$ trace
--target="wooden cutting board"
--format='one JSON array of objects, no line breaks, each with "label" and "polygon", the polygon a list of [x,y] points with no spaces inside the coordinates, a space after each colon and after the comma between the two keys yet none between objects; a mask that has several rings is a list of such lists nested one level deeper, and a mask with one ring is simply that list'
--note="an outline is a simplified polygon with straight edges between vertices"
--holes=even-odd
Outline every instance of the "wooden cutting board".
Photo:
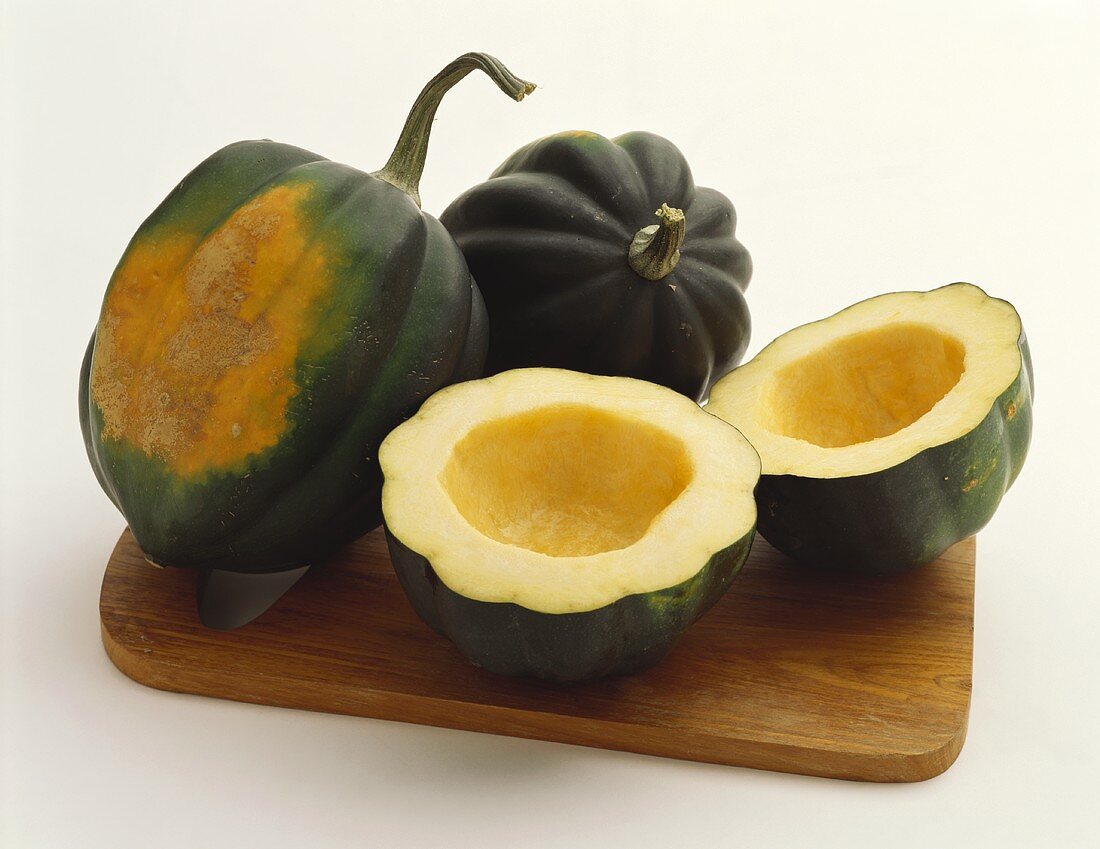
[{"label": "wooden cutting board", "polygon": [[965,738],[971,687],[975,541],[961,542],[928,567],[894,578],[822,576],[797,567],[758,538],[743,572],[726,597],[690,630],[661,665],[639,674],[579,685],[556,685],[494,676],[467,663],[446,639],[432,631],[413,614],[391,569],[380,531],[367,535],[325,567],[311,570],[261,618],[230,632],[204,629],[196,613],[196,575],[188,570],[156,569],[146,563],[129,532],[124,532],[107,566],[100,603],[103,642],[111,659],[127,676],[150,687],[242,701],[394,720],[756,768],[868,781],[921,781],[945,771],[957,757]]}]

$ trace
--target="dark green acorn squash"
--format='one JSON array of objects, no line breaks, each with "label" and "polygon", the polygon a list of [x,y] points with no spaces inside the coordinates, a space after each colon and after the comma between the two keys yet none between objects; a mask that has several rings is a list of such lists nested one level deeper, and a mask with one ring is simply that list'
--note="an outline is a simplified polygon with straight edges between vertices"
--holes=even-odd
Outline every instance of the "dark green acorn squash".
[{"label": "dark green acorn squash", "polygon": [[638,380],[595,376],[554,369],[524,369],[447,388],[430,398],[415,416],[388,435],[379,453],[384,474],[383,505],[391,561],[415,611],[432,627],[450,638],[469,660],[493,672],[568,681],[634,671],[659,661],[683,631],[719,599],[743,566],[754,535],[756,509],[752,493],[759,476],[759,457],[739,432],[671,390]]},{"label": "dark green acorn squash", "polygon": [[987,524],[1022,467],[1029,446],[1032,418],[1032,364],[1021,322],[1013,306],[969,284],[957,283],[931,291],[886,294],[857,304],[833,316],[786,333],[714,386],[708,410],[741,429],[761,455],[763,474],[757,490],[760,532],[772,545],[810,566],[873,572],[894,572],[925,564]]},{"label": "dark green acorn squash", "polygon": [[80,415],[88,456],[103,488],[122,512],[148,559],[156,564],[248,572],[274,571],[312,562],[380,523],[381,476],[376,453],[382,438],[438,388],[481,375],[487,342],[485,309],[461,253],[439,221],[421,211],[417,191],[434,113],[446,90],[477,68],[518,101],[533,88],[484,54],[467,54],[430,81],[414,105],[391,159],[381,171],[371,175],[295,147],[268,141],[244,141],[219,150],[187,176],[139,228],[113,274],[80,377]]},{"label": "dark green acorn squash", "polygon": [[525,366],[552,366],[606,375],[629,376],[663,384],[697,400],[705,398],[711,384],[739,362],[749,341],[750,319],[743,293],[751,277],[751,257],[735,236],[735,212],[729,200],[716,190],[695,186],[689,165],[670,141],[651,133],[635,132],[611,139],[589,132],[567,132],[543,138],[514,153],[485,182],[466,191],[440,217],[458,243],[485,298],[491,323],[488,373]]}]

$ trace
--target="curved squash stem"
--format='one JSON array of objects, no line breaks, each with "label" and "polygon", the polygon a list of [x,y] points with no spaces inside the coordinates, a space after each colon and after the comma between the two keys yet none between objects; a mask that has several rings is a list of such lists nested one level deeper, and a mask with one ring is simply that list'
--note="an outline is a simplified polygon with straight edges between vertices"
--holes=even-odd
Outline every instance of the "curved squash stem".
[{"label": "curved squash stem", "polygon": [[628,261],[634,271],[647,280],[657,281],[665,277],[674,269],[680,258],[680,248],[684,240],[686,229],[686,219],[682,210],[669,207],[666,202],[655,213],[660,220],[659,224],[651,225],[639,230],[632,241],[628,251]]},{"label": "curved squash stem", "polygon": [[419,182],[424,168],[428,143],[436,112],[445,93],[473,70],[480,70],[487,74],[499,88],[515,100],[520,101],[536,88],[535,84],[517,78],[498,60],[488,54],[475,52],[463,55],[449,64],[426,85],[414,102],[392,154],[384,167],[371,175],[389,183],[407,193],[419,207],[421,203],[418,190]]}]

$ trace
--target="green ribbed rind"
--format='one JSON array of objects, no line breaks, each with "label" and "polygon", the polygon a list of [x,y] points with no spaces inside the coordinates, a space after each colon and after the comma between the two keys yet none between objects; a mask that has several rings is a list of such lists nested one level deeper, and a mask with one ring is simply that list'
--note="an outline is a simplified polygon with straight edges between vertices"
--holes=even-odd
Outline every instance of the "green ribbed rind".
[{"label": "green ribbed rind", "polygon": [[312,240],[324,242],[335,284],[311,316],[314,333],[301,341],[294,379],[300,390],[287,405],[288,430],[275,446],[246,458],[239,468],[210,471],[196,477],[180,478],[161,460],[120,439],[103,439],[103,417],[89,390],[93,335],[80,376],[80,418],[88,455],[99,482],[124,515],[147,558],[162,565],[254,572],[274,571],[314,563],[381,522],[378,446],[391,429],[416,411],[424,399],[445,385],[481,376],[488,341],[485,308],[458,247],[437,220],[421,212],[405,193],[367,174],[292,147],[271,142],[241,142],[217,152],[193,171],[143,224],[131,243],[174,232],[209,233],[258,193],[280,183],[309,183],[312,191],[299,212]]},{"label": "green ribbed rind", "polygon": [[432,628],[451,639],[463,655],[474,664],[500,675],[537,677],[559,682],[580,681],[634,672],[654,665],[670,651],[685,630],[720,599],[740,572],[751,547],[755,529],[711,557],[692,578],[664,590],[626,596],[609,605],[591,611],[562,614],[541,613],[512,603],[483,602],[458,594],[444,584],[425,557],[407,547],[387,529],[387,540],[392,564],[414,610]]},{"label": "green ribbed rind", "polygon": [[775,547],[807,566],[872,573],[894,573],[929,563],[954,544],[974,534],[988,523],[1025,462],[1032,430],[1032,365],[1026,338],[1022,333],[1019,343],[1022,367],[1016,379],[1000,396],[978,426],[960,438],[925,450],[898,465],[877,473],[848,477],[819,479],[789,475],[763,475],[756,489],[759,532]]},{"label": "green ribbed rind", "polygon": [[[739,363],[749,342],[751,321],[744,293],[753,272],[750,254],[736,237],[736,213],[730,200],[716,190],[696,186],[686,159],[670,141],[652,133],[634,132],[610,139],[591,132],[558,133],[530,143],[513,154],[484,182],[467,190],[442,213],[441,220],[457,241],[484,296],[491,321],[488,374],[521,367],[550,366],[598,374],[639,378],[665,385],[696,400],[705,398],[712,384]],[[664,204],[684,211],[687,231],[674,269],[659,281],[645,279],[632,269],[627,255],[637,232],[658,222],[655,212]]]}]

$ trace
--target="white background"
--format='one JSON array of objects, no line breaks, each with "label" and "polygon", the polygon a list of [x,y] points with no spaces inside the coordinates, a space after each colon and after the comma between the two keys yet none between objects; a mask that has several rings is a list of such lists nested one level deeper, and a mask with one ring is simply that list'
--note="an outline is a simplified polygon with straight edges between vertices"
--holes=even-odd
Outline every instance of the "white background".
[{"label": "white background", "polygon": [[[1100,846],[1095,805],[1100,784],[1097,511],[1097,287],[1100,283],[1100,18],[1093,2],[731,4],[649,3],[479,3],[445,12],[421,3],[35,3],[0,0],[0,220],[2,465],[2,802],[0,840],[5,847],[686,846]],[[434,213],[532,137],[565,129],[654,130],[680,145],[698,181],[732,197],[757,270],[748,293],[755,324],[751,354],[782,331],[876,293],[969,280],[1017,304],[1032,343],[1038,387],[1035,439],[1028,466],[979,542],[973,701],[969,739],[956,766],[932,782],[903,786],[859,785],[166,694],[132,684],[111,666],[99,645],[97,601],[102,569],[124,523],[98,488],[84,456],[77,423],[76,374],[108,278],[132,231],[184,173],[213,150],[240,138],[271,137],[371,170],[383,164],[418,88],[448,61],[472,48],[493,52],[540,89],[519,106],[473,75],[450,94],[439,114],[422,189],[425,209]]]}]

